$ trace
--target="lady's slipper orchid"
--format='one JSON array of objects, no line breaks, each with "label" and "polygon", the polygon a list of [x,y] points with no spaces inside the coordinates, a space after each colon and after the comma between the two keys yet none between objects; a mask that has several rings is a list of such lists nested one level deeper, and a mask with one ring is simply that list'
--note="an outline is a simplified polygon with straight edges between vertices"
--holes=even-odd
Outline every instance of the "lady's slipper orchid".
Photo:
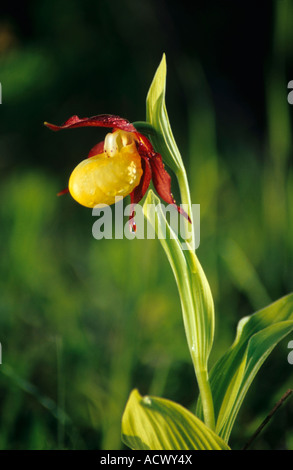
[{"label": "lady's slipper orchid", "polygon": [[68,188],[60,193],[70,192],[71,196],[80,204],[90,208],[99,204],[110,205],[114,203],[117,196],[123,197],[130,195],[131,203],[133,207],[130,217],[131,226],[135,231],[134,214],[134,207],[143,197],[152,181],[158,194],[166,203],[174,205],[180,213],[190,221],[188,216],[175,202],[171,193],[171,178],[165,169],[161,155],[155,151],[151,143],[143,134],[139,133],[129,121],[114,115],[100,115],[88,118],[81,118],[73,116],[60,126],[55,125],[45,122],[46,126],[54,131],[83,127],[112,127],[112,133],[107,134],[105,140],[94,146],[90,151],[87,158],[77,165],[70,176]]}]

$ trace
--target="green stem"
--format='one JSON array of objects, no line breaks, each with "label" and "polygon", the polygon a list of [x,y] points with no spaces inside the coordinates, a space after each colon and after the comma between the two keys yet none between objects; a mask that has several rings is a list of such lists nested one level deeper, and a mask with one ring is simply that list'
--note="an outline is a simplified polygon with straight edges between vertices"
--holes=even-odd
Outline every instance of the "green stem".
[{"label": "green stem", "polygon": [[208,374],[207,368],[203,369],[196,368],[198,369],[195,371],[199,388],[202,403],[204,419],[205,423],[210,429],[215,430],[215,421],[214,406]]},{"label": "green stem", "polygon": [[[201,400],[204,419],[205,424],[212,429],[215,430],[215,425],[214,404],[210,384],[207,364],[202,360],[204,359],[198,355],[198,348],[194,346],[200,341],[201,330],[198,318],[198,312],[195,311],[194,303],[186,296],[183,299],[180,295],[182,307],[183,319],[187,341],[195,372]],[[196,332],[196,337],[194,337],[194,332]],[[192,285],[190,285],[190,290],[192,289]],[[186,289],[187,293],[188,289]]]},{"label": "green stem", "polygon": [[[189,342],[189,347],[194,366],[203,408],[204,421],[211,429],[215,429],[215,420],[214,407],[209,378],[207,364],[202,364],[201,358],[199,358],[195,351],[193,342]],[[186,204],[188,207],[188,214],[193,224],[192,215],[192,207],[189,186],[186,172],[184,167],[181,167],[176,176],[177,176],[180,192],[182,204]],[[186,251],[186,256],[189,263],[192,274],[191,275],[190,283],[191,293],[193,290],[193,276],[198,270],[198,262],[194,248],[194,233],[192,230],[192,239],[190,245],[190,249]],[[198,319],[197,323],[200,323],[198,312],[195,311],[195,302],[193,302],[185,308],[183,314],[188,317],[185,320],[185,324],[189,324],[194,319]],[[195,327],[197,331],[203,331],[199,324]]]},{"label": "green stem", "polygon": [[[213,400],[208,373],[207,360],[209,353],[208,344],[212,344],[214,321],[213,302],[208,283],[195,253],[195,245],[194,230],[190,230],[190,223],[184,218],[186,235],[191,233],[190,239],[185,242],[188,249],[184,251],[184,257],[188,265],[179,276],[174,267],[176,264],[174,251],[170,251],[167,246],[164,247],[174,272],[179,289],[184,324],[188,345],[193,363],[198,384],[204,419],[206,425],[215,430],[215,420]],[[179,184],[181,203],[187,207],[187,211],[192,223],[194,223],[193,218],[190,191],[186,171],[171,130],[164,105],[162,109],[163,115],[158,126],[153,127],[153,122],[134,122],[136,128],[148,134],[157,149],[175,173]],[[207,338],[204,315],[209,317],[211,336]]]}]

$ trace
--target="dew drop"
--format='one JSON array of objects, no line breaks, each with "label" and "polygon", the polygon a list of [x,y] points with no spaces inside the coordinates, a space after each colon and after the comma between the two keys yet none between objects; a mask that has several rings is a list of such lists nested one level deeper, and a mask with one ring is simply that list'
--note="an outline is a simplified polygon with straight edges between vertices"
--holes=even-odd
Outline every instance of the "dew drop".
[{"label": "dew drop", "polygon": [[151,398],[147,396],[143,397],[143,403],[148,406],[151,406],[152,404]]}]

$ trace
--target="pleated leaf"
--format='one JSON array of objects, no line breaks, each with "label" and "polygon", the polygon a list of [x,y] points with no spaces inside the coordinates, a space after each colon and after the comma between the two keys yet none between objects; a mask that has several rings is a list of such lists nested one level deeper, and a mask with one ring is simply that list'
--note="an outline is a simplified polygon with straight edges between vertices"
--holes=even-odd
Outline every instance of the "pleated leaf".
[{"label": "pleated leaf", "polygon": [[[238,325],[235,341],[229,349],[216,364],[211,372],[211,385],[214,401],[216,420],[216,431],[227,443],[230,436],[231,431],[241,405],[250,386],[259,369],[265,360],[277,344],[287,335],[293,330],[293,293],[282,298],[263,309],[248,317],[243,318]],[[199,402],[198,411],[198,416],[202,415]]]},{"label": "pleated leaf", "polygon": [[133,390],[128,400],[122,420],[122,441],[129,447],[134,450],[229,450],[229,446],[200,420],[185,408],[169,400],[155,397],[142,397],[137,390]]}]

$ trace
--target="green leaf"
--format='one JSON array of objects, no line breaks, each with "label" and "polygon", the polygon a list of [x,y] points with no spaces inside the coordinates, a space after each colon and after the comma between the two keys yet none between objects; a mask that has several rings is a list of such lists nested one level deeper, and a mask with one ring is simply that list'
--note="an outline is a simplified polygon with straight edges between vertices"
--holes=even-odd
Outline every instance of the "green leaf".
[{"label": "green leaf", "polygon": [[[166,88],[166,78],[167,70],[165,53],[163,55],[161,62],[156,72],[149,90],[146,101],[146,123],[142,122],[135,123],[135,127],[148,135],[156,151],[162,155],[164,161],[174,172],[178,180],[182,204],[184,204],[190,218],[192,220],[193,215],[189,188],[187,176],[183,161],[172,132],[166,108],[165,100]],[[188,227],[188,221],[184,222]]]},{"label": "green leaf", "polygon": [[[231,431],[241,405],[250,386],[260,367],[276,345],[287,335],[293,330],[293,293],[282,298],[263,309],[248,317],[243,318],[238,325],[235,341],[229,349],[217,363],[211,372],[211,385],[214,401],[216,420],[216,431],[227,443],[230,436]],[[200,403],[198,404],[198,415],[201,416]]]},{"label": "green leaf", "polygon": [[214,334],[214,306],[210,288],[202,268],[194,252],[187,250],[183,250],[177,235],[172,229],[167,221],[160,202],[159,198],[150,190],[145,200],[143,207],[144,214],[148,221],[154,229],[164,249],[173,271],[178,288],[181,304],[186,337],[204,406],[204,413],[205,421],[210,427],[214,427],[214,419],[212,399],[209,387],[207,371],[208,358],[212,347]]},{"label": "green leaf", "polygon": [[133,390],[127,403],[122,419],[122,441],[129,447],[134,450],[229,450],[228,445],[199,419],[186,409],[180,405],[168,400],[160,398],[147,396],[142,397],[137,390]]},{"label": "green leaf", "polygon": [[144,214],[148,221],[153,227],[164,249],[173,271],[178,288],[182,307],[186,333],[187,338],[192,357],[196,357],[200,363],[205,369],[213,342],[214,330],[214,306],[210,288],[202,268],[194,252],[187,250],[183,250],[177,235],[170,226],[162,209],[160,200],[151,189],[147,195],[143,207]]},{"label": "green leaf", "polygon": [[165,161],[176,174],[184,169],[184,167],[181,156],[175,141],[171,128],[165,104],[166,82],[166,78],[167,70],[165,53],[152,81],[147,97],[146,104],[146,118],[156,131],[155,135],[150,135],[151,140],[157,152],[164,156]]}]

